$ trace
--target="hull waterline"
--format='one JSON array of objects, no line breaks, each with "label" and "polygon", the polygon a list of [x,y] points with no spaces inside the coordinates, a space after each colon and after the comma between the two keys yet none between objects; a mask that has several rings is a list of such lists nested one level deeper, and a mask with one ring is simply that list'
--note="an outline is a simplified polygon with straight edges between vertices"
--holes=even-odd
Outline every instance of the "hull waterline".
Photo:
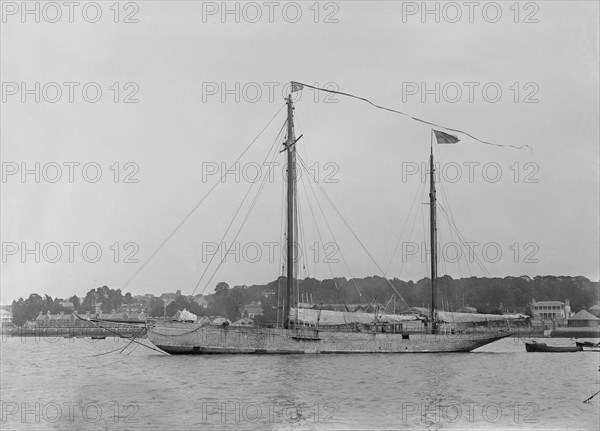
[{"label": "hull waterline", "polygon": [[155,346],[170,354],[337,354],[364,353],[425,353],[448,352],[468,352],[485,345],[514,334],[510,331],[480,332],[466,334],[386,333],[331,331],[308,328],[290,329],[280,329],[257,327],[243,327],[202,325],[189,323],[171,323],[148,328],[147,337]]}]

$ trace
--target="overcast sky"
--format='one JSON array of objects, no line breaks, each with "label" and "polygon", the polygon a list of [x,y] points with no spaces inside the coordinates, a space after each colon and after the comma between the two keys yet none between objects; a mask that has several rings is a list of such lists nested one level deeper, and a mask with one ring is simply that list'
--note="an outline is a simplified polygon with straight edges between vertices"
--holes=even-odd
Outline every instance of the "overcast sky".
[{"label": "overcast sky", "polygon": [[[1,56],[2,92],[1,138],[2,142],[2,304],[34,292],[66,297],[104,285],[138,294],[176,291],[191,294],[206,267],[211,243],[218,243],[250,185],[256,165],[263,162],[285,120],[284,86],[293,80],[359,95],[377,103],[508,147],[487,146],[457,132],[461,142],[435,148],[442,176],[437,196],[483,265],[452,262],[457,248],[447,244],[458,241],[439,209],[440,242],[447,245],[439,272],[457,276],[579,275],[599,279],[599,11],[597,2],[530,2],[515,9],[513,2],[481,3],[474,8],[427,3],[436,13],[421,15],[421,2],[332,2],[315,7],[312,3],[228,4],[233,12],[222,16],[221,3],[156,2],[121,3],[117,14],[112,2],[100,2],[101,16],[84,2],[72,11],[72,24],[67,6],[40,8],[39,24],[34,14],[22,14],[21,3],[3,3]],[[416,280],[428,275],[427,264],[421,257],[428,213],[421,175],[428,157],[432,127],[340,95],[326,101],[325,95],[306,88],[295,96],[298,149],[325,191],[388,277]],[[210,267],[196,292],[211,293],[219,280],[231,285],[265,283],[281,274],[279,247],[270,260],[268,243],[281,242],[282,174],[285,153],[277,153],[274,180],[268,180],[237,242],[240,256],[230,255],[207,286],[214,269]],[[337,262],[330,269],[338,277],[382,275],[320,192],[315,190],[334,235],[323,222],[306,183],[298,189],[308,255],[301,276],[331,277],[322,246]],[[229,174],[130,283],[124,285],[218,180],[222,164],[230,165],[279,111],[275,119],[240,161],[239,180]],[[228,237],[228,247],[260,183],[255,184]],[[318,223],[312,222],[311,203]],[[509,145],[532,147],[518,150]]]}]

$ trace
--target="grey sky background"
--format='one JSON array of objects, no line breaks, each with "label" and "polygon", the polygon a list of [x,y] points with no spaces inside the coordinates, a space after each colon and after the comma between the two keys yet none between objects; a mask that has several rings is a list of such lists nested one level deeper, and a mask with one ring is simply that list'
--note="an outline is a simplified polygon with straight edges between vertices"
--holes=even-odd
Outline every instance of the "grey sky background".
[{"label": "grey sky background", "polygon": [[[103,285],[120,288],[218,179],[216,174],[203,181],[203,163],[230,164],[284,104],[282,87],[290,81],[325,84],[424,119],[466,131],[496,144],[533,147],[533,151],[483,145],[463,135],[459,144],[436,148],[440,164],[456,163],[463,168],[460,181],[443,183],[457,225],[468,241],[499,244],[503,258],[485,265],[491,276],[582,275],[597,281],[599,277],[599,7],[597,2],[537,2],[536,23],[522,23],[527,12],[523,9],[516,24],[510,2],[500,2],[503,15],[497,23],[487,22],[476,8],[472,24],[465,15],[457,24],[418,15],[402,18],[403,2],[337,2],[336,23],[321,22],[333,9],[321,10],[317,24],[310,3],[301,3],[302,17],[296,24],[284,20],[281,2],[271,24],[265,15],[257,24],[218,15],[203,17],[201,2],[138,2],[137,23],[114,23],[110,3],[101,2],[104,16],[95,24],[88,23],[76,13],[74,23],[22,22],[20,14],[2,16],[1,82],[27,83],[80,82],[72,104],[65,95],[55,104],[3,93],[1,128],[3,172],[1,242],[43,246],[50,242],[98,243],[103,253],[97,264],[84,261],[80,245],[69,263],[66,246],[59,262],[35,261],[34,255],[3,255],[1,303],[35,292],[65,297]],[[402,176],[407,166],[428,161],[431,127],[375,108],[357,100],[336,96],[336,103],[324,103],[325,94],[306,89],[296,96],[297,135],[305,134],[299,145],[300,155],[319,169],[321,184],[381,266],[386,269],[420,183],[420,175]],[[137,294],[180,290],[191,294],[206,264],[202,262],[202,243],[218,242],[250,184],[228,176],[125,290]],[[274,182],[267,184],[248,223],[237,241],[242,244],[280,241],[282,153]],[[270,263],[264,247],[262,260],[256,263],[228,259],[203,293],[211,293],[217,281],[246,285],[271,281],[280,274],[279,256]],[[353,277],[381,275],[330,208],[327,216]],[[56,183],[6,174],[6,163],[36,164],[79,162],[72,184],[63,165],[63,177]],[[424,83],[429,88],[456,81],[464,91],[457,102],[402,93],[409,82]],[[262,162],[285,118],[285,108],[240,162]],[[428,274],[427,265],[414,257],[404,264],[399,250],[386,276],[417,280]],[[243,97],[202,94],[208,82],[232,89],[253,83],[263,91],[254,103]],[[128,82],[137,83],[139,103],[114,103],[110,85],[120,83],[120,100],[130,91],[121,88]],[[455,277],[485,275],[477,265],[461,266],[446,263],[440,270]],[[86,82],[98,82],[104,93],[97,104],[84,101],[80,89]],[[102,167],[102,178],[94,184],[83,180],[80,167],[91,161]],[[498,182],[485,181],[481,166],[494,162],[503,170]],[[308,275],[321,279],[331,275],[321,253],[320,263],[308,265]],[[485,100],[480,89],[488,82],[503,89],[496,104]],[[427,212],[422,199],[411,241],[423,242],[422,216]],[[123,263],[128,241],[138,245],[137,263]],[[126,162],[137,164],[136,183],[123,183]],[[306,236],[316,236],[306,204],[301,203]],[[326,163],[336,163],[335,183],[323,183]],[[523,103],[533,86],[524,89],[525,83],[535,83],[537,103]],[[525,243],[535,243],[535,262],[527,262]],[[350,276],[343,263],[331,265],[335,276]],[[440,223],[441,241],[452,241],[445,222]],[[471,103],[464,82],[478,83]],[[465,163],[478,163],[471,183]],[[114,182],[113,163],[120,163],[120,181]],[[277,83],[272,101],[266,83]],[[110,246],[120,243],[118,263]],[[518,101],[510,87],[516,82],[520,88]],[[322,236],[333,240],[321,222]]]}]

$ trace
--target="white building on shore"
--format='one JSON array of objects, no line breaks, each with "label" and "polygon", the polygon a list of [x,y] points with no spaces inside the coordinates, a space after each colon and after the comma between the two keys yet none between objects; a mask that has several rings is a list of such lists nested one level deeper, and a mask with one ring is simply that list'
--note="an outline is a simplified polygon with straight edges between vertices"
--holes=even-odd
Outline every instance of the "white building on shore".
[{"label": "white building on shore", "polygon": [[531,306],[532,316],[532,322],[559,325],[566,325],[568,320],[571,316],[571,308],[568,298],[565,302],[557,301],[538,301],[532,300]]},{"label": "white building on shore", "polygon": [[3,326],[12,324],[13,320],[13,315],[11,311],[6,309],[0,309],[0,326]]}]

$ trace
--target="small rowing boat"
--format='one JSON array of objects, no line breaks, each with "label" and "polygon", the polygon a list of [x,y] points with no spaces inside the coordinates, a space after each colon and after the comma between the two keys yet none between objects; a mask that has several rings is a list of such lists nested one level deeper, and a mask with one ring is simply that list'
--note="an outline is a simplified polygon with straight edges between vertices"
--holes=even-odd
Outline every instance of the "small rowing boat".
[{"label": "small rowing boat", "polygon": [[583,347],[578,345],[572,346],[550,346],[545,343],[539,343],[535,341],[530,342],[525,342],[526,351],[529,352],[573,352],[582,351]]}]

